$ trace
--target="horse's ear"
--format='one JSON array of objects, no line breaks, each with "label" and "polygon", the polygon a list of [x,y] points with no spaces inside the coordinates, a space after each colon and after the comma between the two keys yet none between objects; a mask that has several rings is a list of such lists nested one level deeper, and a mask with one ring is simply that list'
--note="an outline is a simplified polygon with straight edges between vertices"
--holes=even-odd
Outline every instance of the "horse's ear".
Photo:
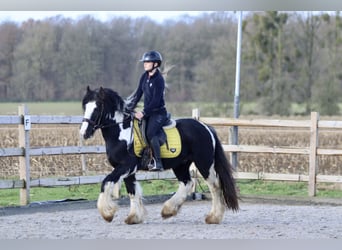
[{"label": "horse's ear", "polygon": [[105,95],[105,91],[103,87],[101,86],[99,89],[99,97],[102,99],[104,99]]}]

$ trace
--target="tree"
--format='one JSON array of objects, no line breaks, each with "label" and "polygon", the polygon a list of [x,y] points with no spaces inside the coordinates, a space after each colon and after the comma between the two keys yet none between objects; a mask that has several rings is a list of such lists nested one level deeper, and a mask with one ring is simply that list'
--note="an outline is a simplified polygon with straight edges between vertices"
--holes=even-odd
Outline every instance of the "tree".
[{"label": "tree", "polygon": [[13,63],[14,67],[11,82],[14,88],[11,94],[16,100],[39,101],[54,99],[55,89],[56,86],[53,81],[55,50],[55,33],[51,26],[48,22],[34,21],[32,19],[22,24],[22,36],[20,42],[15,50]]},{"label": "tree", "polygon": [[338,102],[341,98],[342,75],[341,71],[342,63],[341,52],[342,54],[342,22],[340,12],[338,11],[333,19],[328,13],[322,16],[326,26],[323,26],[321,33],[323,41],[321,49],[320,61],[321,71],[319,77],[318,85],[316,87],[314,97],[317,104],[318,102],[318,110],[324,115],[336,115],[339,111]]},{"label": "tree", "polygon": [[254,26],[256,30],[246,34],[250,34],[250,41],[253,49],[252,53],[255,54],[251,57],[255,59],[258,70],[258,79],[262,86],[262,97],[259,99],[264,113],[270,115],[274,114],[287,115],[289,114],[290,101],[287,97],[287,90],[285,70],[284,41],[285,39],[283,35],[285,25],[288,19],[288,14],[284,13],[279,13],[276,11],[269,11],[262,15],[257,14],[253,15]]},{"label": "tree", "polygon": [[13,76],[13,57],[14,51],[18,41],[20,35],[20,31],[16,24],[11,22],[4,22],[0,27],[0,100],[11,100],[9,93],[11,79]]},{"label": "tree", "polygon": [[295,91],[295,95],[294,100],[301,103],[305,103],[305,114],[309,114],[312,110],[313,99],[312,96],[312,92],[319,74],[319,47],[320,39],[318,36],[319,28],[321,24],[321,17],[311,12],[297,14],[293,27],[293,31],[295,35],[293,38],[295,46],[294,55],[293,55],[297,63],[298,70],[295,78],[298,79],[297,83],[294,87]]},{"label": "tree", "polygon": [[218,102],[221,101],[227,101],[227,97],[230,81],[226,75],[230,76],[230,68],[231,53],[235,53],[235,48],[236,26],[232,21],[231,15],[225,12],[221,12],[203,16],[197,19],[188,19],[176,23],[169,27],[170,30],[167,36],[167,45],[166,49],[169,61],[176,66],[173,72],[170,76],[171,87],[173,91],[173,101],[198,101],[209,100]]},{"label": "tree", "polygon": [[58,55],[59,60],[58,67],[59,80],[63,90],[65,91],[64,94],[63,99],[68,100],[74,100],[78,98],[84,90],[87,85],[92,85],[97,84],[98,80],[102,74],[102,66],[103,58],[101,58],[101,53],[100,49],[96,43],[92,38],[98,27],[98,21],[90,17],[85,17],[76,23],[71,21],[65,24],[62,38],[60,43],[60,47]]}]

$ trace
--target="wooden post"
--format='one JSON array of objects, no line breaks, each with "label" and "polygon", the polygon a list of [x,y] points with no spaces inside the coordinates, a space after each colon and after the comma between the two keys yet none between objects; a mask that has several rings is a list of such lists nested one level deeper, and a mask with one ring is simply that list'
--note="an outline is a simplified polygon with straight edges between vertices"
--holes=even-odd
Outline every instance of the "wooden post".
[{"label": "wooden post", "polygon": [[[88,171],[87,170],[87,166],[85,156],[85,154],[81,154],[81,159],[82,171],[82,175],[87,175]],[[83,139],[81,135],[79,135],[79,144],[82,148],[84,146],[83,141]]]},{"label": "wooden post", "polygon": [[19,135],[19,147],[23,148],[24,155],[19,157],[19,172],[20,180],[23,180],[24,184],[24,187],[20,189],[20,205],[26,205],[30,203],[30,154],[29,156],[30,150],[30,141],[29,132],[31,128],[31,122],[30,117],[28,114],[28,110],[25,104],[18,106],[18,112],[19,116],[22,116],[22,123],[18,125]]},{"label": "wooden post", "polygon": [[[236,144],[234,142],[234,127],[232,126],[230,127],[228,127],[228,145],[232,145]],[[229,160],[232,164],[232,168],[233,166],[235,172],[236,169],[236,161],[234,166],[234,163],[233,165],[234,156],[234,152],[229,152]]]},{"label": "wooden post", "polygon": [[[198,180],[198,171],[196,167],[195,167],[193,163],[190,167],[191,172],[191,176],[194,182],[194,184],[192,188],[192,193],[195,194],[197,190]],[[192,118],[199,120],[200,118],[200,110],[197,108],[192,110]]]},{"label": "wooden post", "polygon": [[308,194],[311,198],[312,197],[316,195],[316,178],[318,170],[318,160],[317,156],[318,138],[318,128],[319,114],[316,112],[311,112],[311,118],[310,139],[310,145],[309,166],[309,177],[308,190]]}]

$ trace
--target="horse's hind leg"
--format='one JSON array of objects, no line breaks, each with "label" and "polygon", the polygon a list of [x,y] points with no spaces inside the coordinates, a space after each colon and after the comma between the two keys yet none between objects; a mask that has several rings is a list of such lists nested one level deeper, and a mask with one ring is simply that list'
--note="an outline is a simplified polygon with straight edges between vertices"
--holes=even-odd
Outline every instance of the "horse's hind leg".
[{"label": "horse's hind leg", "polygon": [[164,219],[169,218],[176,215],[189,194],[191,193],[194,183],[191,179],[191,177],[189,171],[189,167],[190,163],[189,162],[188,166],[178,168],[173,170],[176,176],[179,181],[179,185],[178,189],[174,195],[168,200],[164,203],[161,213],[161,215]]},{"label": "horse's hind leg", "polygon": [[146,213],[146,211],[143,205],[142,200],[142,190],[140,184],[136,181],[135,176],[132,175],[128,177],[124,179],[124,180],[126,187],[130,200],[130,211],[126,219],[125,218],[125,223],[130,224],[137,224],[142,223],[145,217]]},{"label": "horse's hind leg", "polygon": [[221,185],[218,177],[214,169],[214,166],[212,165],[209,171],[209,175],[205,180],[209,188],[212,198],[212,207],[210,212],[206,217],[205,222],[208,224],[217,224],[221,223],[224,215],[225,210],[225,206],[223,197],[220,185]]}]

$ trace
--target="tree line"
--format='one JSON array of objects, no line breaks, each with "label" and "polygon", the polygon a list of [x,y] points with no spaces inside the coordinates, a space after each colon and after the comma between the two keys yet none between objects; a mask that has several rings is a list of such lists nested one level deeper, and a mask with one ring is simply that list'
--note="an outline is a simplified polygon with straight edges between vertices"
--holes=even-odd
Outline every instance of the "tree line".
[{"label": "tree line", "polygon": [[[170,102],[233,102],[234,98],[236,57],[237,18],[235,12],[210,12],[196,17],[184,16],[178,19],[158,23],[147,17],[138,18],[116,17],[104,22],[87,15],[77,20],[57,16],[38,21],[31,19],[21,23],[6,21],[0,23],[0,101],[77,101],[81,99],[88,84],[94,88],[99,86],[110,87],[124,97],[129,95],[136,87],[143,69],[139,60],[145,51],[153,49],[160,51],[164,59],[162,70],[169,71],[166,78],[167,86],[166,99]],[[283,115],[291,114],[291,106],[298,105],[304,107],[300,114],[309,114],[313,109],[325,115],[334,115],[340,112],[338,104],[341,102],[342,86],[342,20],[339,12],[270,12],[245,12],[243,19],[240,97],[241,102],[251,102],[255,103],[252,113],[268,115],[276,114]]]}]

